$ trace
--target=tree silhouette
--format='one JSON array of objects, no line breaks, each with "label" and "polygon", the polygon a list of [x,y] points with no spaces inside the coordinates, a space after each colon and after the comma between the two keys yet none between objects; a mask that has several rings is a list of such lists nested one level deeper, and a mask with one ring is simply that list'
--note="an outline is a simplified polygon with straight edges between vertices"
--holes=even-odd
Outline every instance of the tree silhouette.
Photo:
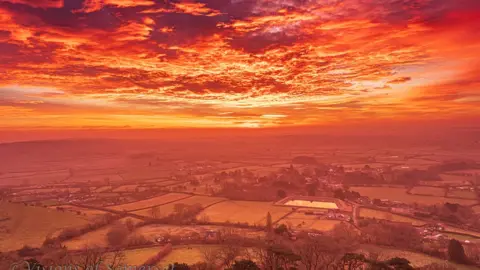
[{"label": "tree silhouette", "polygon": [[39,262],[35,259],[32,258],[25,261],[25,268],[23,269],[29,269],[27,270],[34,269],[44,269],[44,266]]},{"label": "tree silhouette", "polygon": [[266,228],[268,233],[274,232],[273,231],[272,218],[270,212],[267,213],[266,224]]},{"label": "tree silhouette", "polygon": [[232,266],[232,270],[260,270],[256,263],[250,260],[243,260],[239,261],[235,261],[235,262]]},{"label": "tree silhouette", "polygon": [[464,249],[462,245],[459,241],[455,239],[450,239],[448,247],[448,251],[449,259],[457,263],[463,264],[467,264],[468,262]]}]

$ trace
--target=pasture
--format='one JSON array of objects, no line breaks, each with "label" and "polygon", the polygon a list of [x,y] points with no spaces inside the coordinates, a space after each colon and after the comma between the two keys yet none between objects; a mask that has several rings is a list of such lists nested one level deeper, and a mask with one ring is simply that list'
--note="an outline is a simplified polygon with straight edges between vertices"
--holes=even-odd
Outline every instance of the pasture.
[{"label": "pasture", "polygon": [[92,246],[101,247],[108,247],[107,234],[112,228],[118,224],[123,224],[129,219],[135,224],[141,222],[141,220],[129,217],[123,218],[117,221],[113,224],[101,228],[94,231],[92,231],[80,236],[62,243],[64,245],[70,250],[80,250],[86,247],[94,247]]},{"label": "pasture", "polygon": [[395,222],[403,222],[410,223],[414,226],[421,226],[426,224],[426,222],[416,219],[399,215],[384,211],[367,208],[360,208],[359,216],[362,218],[367,218],[378,219],[387,220]]},{"label": "pasture", "polygon": [[112,190],[112,186],[103,186],[101,187],[100,187],[94,190],[94,193],[99,193],[103,192],[110,191]]},{"label": "pasture", "polygon": [[312,215],[305,215],[304,213],[296,212],[287,217],[280,220],[277,224],[284,224],[293,229],[308,229],[322,231],[329,231],[333,229],[336,225],[341,223],[341,221],[335,220],[320,219],[316,216]]},{"label": "pasture", "polygon": [[112,192],[134,192],[136,189],[138,185],[124,185],[113,189]]},{"label": "pasture", "polygon": [[477,199],[477,196],[475,192],[473,191],[467,190],[463,190],[453,189],[449,191],[447,195],[449,197],[461,198],[468,199]]},{"label": "pasture", "polygon": [[448,236],[447,237],[455,239],[461,241],[467,241],[467,240],[471,242],[479,242],[480,244],[480,238],[475,237],[468,235],[459,234],[455,233],[445,233],[444,235]]},{"label": "pasture", "polygon": [[144,248],[140,249],[136,249],[128,250],[124,251],[125,257],[125,259],[122,265],[128,265],[133,267],[135,266],[139,266],[155,255],[162,250],[162,246],[158,246],[156,247]]},{"label": "pasture", "polygon": [[[155,241],[158,237],[167,235],[172,236],[178,236],[182,237],[189,236],[193,236],[204,237],[207,231],[213,230],[214,231],[221,231],[225,229],[225,227],[212,225],[191,225],[179,226],[159,224],[153,224],[151,225],[143,226],[135,230],[134,234],[143,236],[147,239],[151,241]],[[228,230],[234,234],[240,235],[244,237],[256,239],[265,235],[265,232],[262,230],[257,230],[238,228],[228,228]]]},{"label": "pasture", "polygon": [[22,204],[17,204],[0,202],[0,213],[4,216],[11,218],[0,223],[1,232],[0,233],[0,251],[6,251],[19,249],[25,245],[36,247],[41,246],[46,237],[66,228],[76,227],[84,225],[88,223],[88,218],[68,212],[64,212],[46,208],[40,207],[25,206]]},{"label": "pasture", "polygon": [[196,217],[201,218],[205,218],[210,221],[217,222],[248,223],[252,225],[257,224],[265,225],[266,217],[269,211],[274,222],[291,211],[289,207],[276,206],[271,203],[267,202],[239,201],[226,201],[214,205],[207,208]]},{"label": "pasture", "polygon": [[[107,212],[99,210],[86,208],[79,207],[71,205],[62,205],[58,207],[60,207],[64,209],[69,212],[76,214],[80,213],[88,217],[92,217],[101,216],[107,214]],[[53,206],[49,208],[56,209],[56,206]]]},{"label": "pasture", "polygon": [[[227,199],[220,197],[198,196],[194,196],[192,197],[188,197],[179,201],[174,202],[163,205],[156,208],[158,212],[157,213],[157,218],[163,217],[168,215],[174,212],[174,206],[177,204],[193,205],[198,204],[204,207],[208,206],[214,203],[222,201]],[[135,214],[147,217],[152,217],[152,208],[147,208],[149,209],[145,209],[133,212]]]},{"label": "pasture", "polygon": [[452,174],[444,173],[439,175],[442,180],[442,182],[447,183],[453,185],[458,185],[469,184],[471,183],[468,181],[472,181],[473,177],[468,176],[456,175]]},{"label": "pasture", "polygon": [[480,238],[480,232],[472,231],[470,231],[454,227],[449,226],[445,226],[445,230],[446,232],[450,232],[467,235],[470,235],[474,237]]},{"label": "pasture", "polygon": [[405,188],[376,187],[351,187],[351,190],[358,192],[363,196],[367,196],[371,199],[387,199],[393,201],[397,201],[409,204],[417,203],[426,205],[443,204],[447,202],[452,203],[457,203],[463,205],[471,205],[476,203],[476,200],[461,199],[440,197],[428,196],[415,195],[407,194]]},{"label": "pasture", "polygon": [[204,262],[204,258],[202,250],[205,246],[197,245],[190,245],[184,246],[175,247],[168,255],[164,257],[158,265],[162,269],[167,269],[168,265],[177,262],[185,263],[191,265],[200,262]]},{"label": "pasture", "polygon": [[164,195],[134,202],[125,204],[108,207],[110,209],[118,211],[125,211],[129,212],[139,210],[145,209],[151,207],[157,206],[169,203],[189,197],[191,195],[179,193],[169,193]]},{"label": "pasture", "polygon": [[415,186],[414,188],[410,190],[411,193],[415,195],[423,195],[434,196],[443,197],[445,194],[445,190],[446,189],[437,187],[419,186]]}]

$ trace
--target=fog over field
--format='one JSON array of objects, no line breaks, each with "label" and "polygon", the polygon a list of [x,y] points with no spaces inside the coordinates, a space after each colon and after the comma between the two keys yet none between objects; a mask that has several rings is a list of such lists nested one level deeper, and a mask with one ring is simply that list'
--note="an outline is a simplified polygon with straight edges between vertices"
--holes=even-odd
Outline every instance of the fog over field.
[{"label": "fog over field", "polygon": [[[468,256],[475,256],[480,240],[480,223],[478,207],[480,156],[475,132],[457,130],[424,144],[425,137],[434,135],[393,137],[379,134],[373,139],[362,134],[318,134],[278,130],[277,134],[265,131],[257,133],[223,131],[218,134],[208,132],[174,137],[174,131],[167,131],[163,138],[79,138],[4,143],[0,145],[0,152],[3,158],[0,167],[1,196],[0,249],[10,260],[31,256],[45,261],[61,248],[65,253],[54,260],[76,261],[96,254],[102,258],[137,264],[147,263],[163,266],[173,263],[214,263],[209,256],[233,256],[238,260],[256,257],[268,238],[296,253],[316,241],[333,241],[339,250],[323,251],[341,261],[343,252],[353,252],[357,254],[391,256],[377,249],[383,245],[403,253],[415,268],[443,261],[442,245],[448,257],[448,245],[454,241],[460,243]],[[455,132],[465,140],[458,141],[452,136]],[[451,263],[449,267],[469,268]]]}]

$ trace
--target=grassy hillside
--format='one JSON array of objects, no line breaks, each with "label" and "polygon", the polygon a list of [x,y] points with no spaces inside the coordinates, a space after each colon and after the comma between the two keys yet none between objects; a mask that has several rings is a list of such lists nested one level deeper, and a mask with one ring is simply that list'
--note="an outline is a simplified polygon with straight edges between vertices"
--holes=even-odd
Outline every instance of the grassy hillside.
[{"label": "grassy hillside", "polygon": [[25,206],[22,204],[17,204],[4,202],[0,202],[0,212],[1,216],[10,219],[0,222],[0,251],[6,251],[19,249],[25,245],[34,246],[40,246],[47,236],[51,235],[65,228],[81,226],[89,222],[85,216],[78,215],[68,212],[63,212],[51,209],[40,207]]}]

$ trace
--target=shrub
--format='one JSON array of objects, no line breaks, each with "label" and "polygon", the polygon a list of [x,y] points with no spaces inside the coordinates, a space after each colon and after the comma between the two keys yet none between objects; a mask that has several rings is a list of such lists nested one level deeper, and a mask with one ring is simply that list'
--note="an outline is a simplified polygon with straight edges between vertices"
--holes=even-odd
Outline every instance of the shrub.
[{"label": "shrub", "polygon": [[112,246],[119,246],[123,244],[127,238],[129,231],[123,224],[117,224],[108,232],[106,236],[107,238],[107,242]]}]

